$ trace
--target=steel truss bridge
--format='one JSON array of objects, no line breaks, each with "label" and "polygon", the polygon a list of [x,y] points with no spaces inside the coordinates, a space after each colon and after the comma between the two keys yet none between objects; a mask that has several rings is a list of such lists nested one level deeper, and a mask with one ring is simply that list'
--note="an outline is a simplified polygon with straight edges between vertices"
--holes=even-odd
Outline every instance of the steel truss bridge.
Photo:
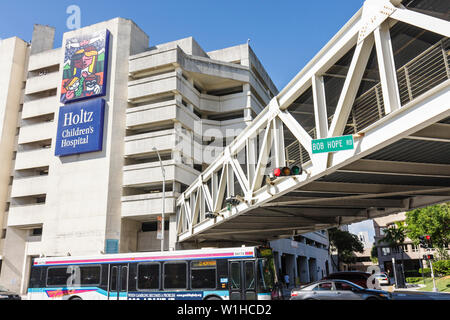
[{"label": "steel truss bridge", "polygon": [[[364,5],[330,41],[198,178],[176,201],[178,241],[182,244],[202,245],[227,242],[257,243],[370,219],[450,200],[450,10],[448,0],[407,1],[367,0]],[[355,149],[327,154],[312,154],[312,143],[314,139],[337,137],[344,135],[354,135]],[[300,175],[271,179],[267,176],[275,168],[290,167],[301,166],[304,172]],[[231,198],[238,201],[231,205],[226,202]]]}]

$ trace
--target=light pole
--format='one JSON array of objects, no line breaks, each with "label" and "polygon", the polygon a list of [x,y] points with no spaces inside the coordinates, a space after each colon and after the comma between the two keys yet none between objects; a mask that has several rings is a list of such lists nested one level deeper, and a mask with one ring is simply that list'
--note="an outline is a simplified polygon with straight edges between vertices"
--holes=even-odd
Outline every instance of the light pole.
[{"label": "light pole", "polygon": [[157,151],[156,152],[158,156],[162,172],[163,179],[163,183],[162,208],[162,226],[161,245],[161,251],[164,251],[164,242],[165,234],[164,236],[165,230],[165,170],[161,159],[160,154],[157,148],[155,147],[153,147],[153,151]]}]

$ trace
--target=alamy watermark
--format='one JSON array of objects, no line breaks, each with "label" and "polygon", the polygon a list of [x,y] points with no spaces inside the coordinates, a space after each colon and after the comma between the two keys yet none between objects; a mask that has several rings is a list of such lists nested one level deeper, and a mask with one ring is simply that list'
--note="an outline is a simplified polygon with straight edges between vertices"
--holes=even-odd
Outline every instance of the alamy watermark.
[{"label": "alamy watermark", "polygon": [[[187,164],[200,165],[204,164],[209,165],[218,159],[228,146],[232,145],[245,129],[239,128],[214,126],[199,120],[195,121],[193,130],[187,130],[180,126],[175,128],[175,136],[176,138],[174,150],[180,154],[183,162]],[[240,165],[256,165],[260,162],[268,169],[275,159],[274,151],[265,157],[261,157],[264,143],[274,145],[271,141],[266,141],[266,128],[260,128],[246,141],[237,154],[230,155],[237,160]],[[282,130],[273,128],[270,130]],[[271,135],[268,135],[270,140]]]},{"label": "alamy watermark", "polygon": [[367,288],[370,289],[375,289],[380,290],[381,288],[380,284],[376,276],[377,275],[381,273],[381,269],[377,266],[369,266],[366,272],[372,275],[367,279]]},{"label": "alamy watermark", "polygon": [[81,28],[81,9],[79,6],[75,5],[71,5],[67,7],[66,12],[69,15],[66,21],[66,25],[69,30],[76,30]]}]

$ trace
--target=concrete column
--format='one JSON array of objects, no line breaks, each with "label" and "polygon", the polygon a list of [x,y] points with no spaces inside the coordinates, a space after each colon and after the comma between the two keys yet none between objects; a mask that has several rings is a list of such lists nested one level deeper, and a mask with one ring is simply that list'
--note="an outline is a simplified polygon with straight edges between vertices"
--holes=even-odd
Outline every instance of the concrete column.
[{"label": "concrete column", "polygon": [[182,132],[182,128],[181,123],[176,123],[175,122],[174,127],[176,134],[176,143],[175,147],[172,151],[172,158],[175,162],[176,163],[182,163],[182,153],[181,151],[186,148],[190,148],[188,147],[192,145],[189,143],[187,143],[186,138],[183,134]]},{"label": "concrete column", "polygon": [[176,218],[177,220],[176,214],[172,215],[171,215],[169,219],[169,245],[168,243],[169,248],[167,249],[171,250],[171,251],[176,249],[177,239],[177,223]]},{"label": "concrete column", "polygon": [[308,258],[303,256],[299,256],[298,259],[299,270],[300,282],[303,283],[308,283],[310,282],[309,269],[309,260]]},{"label": "concrete column", "polygon": [[309,264],[309,271],[310,281],[312,282],[317,280],[317,260],[314,258],[310,258],[308,262]]},{"label": "concrete column", "polygon": [[26,251],[26,241],[28,234],[28,230],[24,230],[16,228],[7,228],[7,235],[5,241],[5,245],[2,266],[2,271],[0,277],[0,285],[12,291],[23,294],[26,292],[21,292],[21,287]]},{"label": "concrete column", "polygon": [[121,253],[136,252],[138,247],[137,241],[138,237],[137,233],[141,230],[141,224],[140,222],[128,219],[122,219],[121,229],[120,250]]}]

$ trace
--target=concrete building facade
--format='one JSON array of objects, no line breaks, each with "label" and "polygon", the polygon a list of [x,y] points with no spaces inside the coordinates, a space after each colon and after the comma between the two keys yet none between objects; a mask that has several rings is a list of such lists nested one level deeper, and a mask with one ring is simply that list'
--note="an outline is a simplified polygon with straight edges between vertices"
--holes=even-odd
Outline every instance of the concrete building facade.
[{"label": "concrete building facade", "polygon": [[[264,68],[247,43],[206,53],[192,37],[149,47],[149,36],[130,20],[117,18],[63,34],[62,47],[54,47],[55,28],[36,25],[31,43],[15,38],[3,40],[0,45],[0,155],[2,165],[0,169],[0,285],[22,294],[26,292],[33,258],[150,251],[161,250],[161,241],[157,240],[158,218],[162,212],[163,186],[165,182],[165,250],[177,250],[175,201],[227,144],[239,134],[278,92]],[[104,31],[110,32],[108,69],[103,134],[103,147],[100,151],[60,157],[55,156],[60,107],[61,83],[65,69],[65,53],[69,39]],[[317,279],[325,267],[327,237],[320,233],[307,236],[295,245],[297,262],[292,265],[299,275],[301,265],[300,256],[310,259],[302,280]],[[290,239],[272,243],[282,258],[284,251],[289,255],[292,248]],[[307,248],[307,238],[320,238],[321,247]],[[158,153],[161,157],[165,173],[163,178]],[[284,269],[291,269],[291,265],[284,260]]]},{"label": "concrete building facade", "polygon": [[309,283],[314,281],[318,281],[337,270],[332,263],[329,252],[329,244],[328,233],[325,231],[318,231],[316,232],[296,236],[289,239],[276,240],[269,244],[273,248],[276,268],[278,273],[278,277],[283,281],[285,276],[289,275],[290,286]]}]

